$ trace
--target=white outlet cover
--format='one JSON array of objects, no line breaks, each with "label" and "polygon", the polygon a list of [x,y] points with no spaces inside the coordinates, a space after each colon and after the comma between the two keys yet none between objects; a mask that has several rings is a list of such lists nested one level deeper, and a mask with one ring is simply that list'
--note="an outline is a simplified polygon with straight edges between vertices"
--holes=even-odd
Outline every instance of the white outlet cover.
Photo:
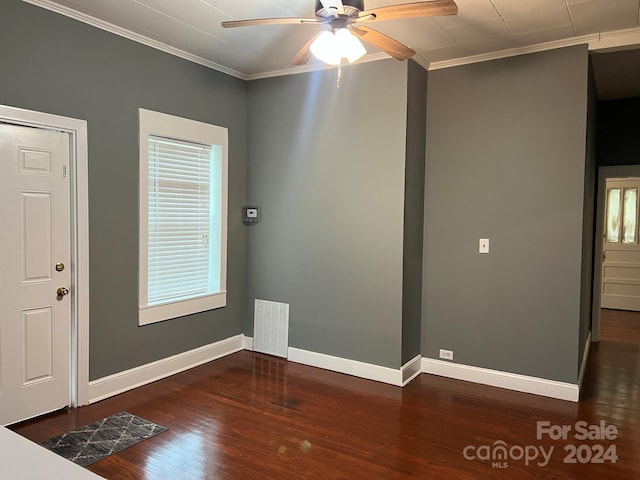
[{"label": "white outlet cover", "polygon": [[452,360],[453,360],[453,351],[449,350],[441,349],[439,351],[439,356],[441,359]]},{"label": "white outlet cover", "polygon": [[484,253],[488,254],[489,252],[489,239],[479,239],[479,253]]}]

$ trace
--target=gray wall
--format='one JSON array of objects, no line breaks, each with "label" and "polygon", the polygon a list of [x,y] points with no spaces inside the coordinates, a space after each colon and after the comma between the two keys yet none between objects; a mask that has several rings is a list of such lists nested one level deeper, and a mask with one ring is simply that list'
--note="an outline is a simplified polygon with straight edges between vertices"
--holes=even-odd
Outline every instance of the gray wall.
[{"label": "gray wall", "polygon": [[388,60],[344,68],[341,88],[336,88],[336,69],[250,82],[248,102],[248,201],[262,207],[262,222],[249,229],[247,236],[247,308],[245,333],[253,332],[253,303],[255,298],[290,303],[290,346],[302,349],[394,368],[401,366],[403,224],[407,82],[407,63]]},{"label": "gray wall", "polygon": [[402,341],[402,363],[404,364],[420,354],[421,342],[422,292],[423,237],[424,215],[424,190],[426,135],[427,77],[427,71],[413,61],[408,61],[406,154],[403,265]]},{"label": "gray wall", "polygon": [[[233,78],[17,0],[2,0],[0,15],[0,57],[2,68],[0,79],[0,104],[8,105],[88,120],[89,160],[90,275],[90,378],[95,379],[242,333],[245,262],[245,228],[239,223],[241,207],[245,197],[246,83]],[[138,133],[137,112],[140,107],[229,127],[229,201],[228,306],[222,309],[143,327],[137,324],[138,214]]]},{"label": "gray wall", "polygon": [[593,275],[595,228],[596,196],[597,179],[596,170],[597,107],[598,103],[594,74],[591,63],[589,58],[587,128],[584,185],[583,224],[581,295],[578,369],[580,368],[586,344],[591,327],[591,315],[593,296]]},{"label": "gray wall", "polygon": [[[429,72],[428,88],[425,223],[424,302],[422,338],[422,352],[425,357],[438,358],[438,348],[453,349],[456,363],[574,383],[578,374],[585,159],[588,47],[575,47]],[[478,238],[490,238],[491,254],[478,254]]]},{"label": "gray wall", "polygon": [[[241,333],[252,334],[253,299],[262,298],[291,304],[291,347],[397,368],[418,353],[421,326],[423,355],[436,358],[438,347],[455,350],[455,362],[572,382],[576,380],[578,359],[586,324],[580,318],[582,249],[583,209],[589,192],[585,191],[586,47],[578,47],[429,73],[428,129],[424,129],[425,73],[416,65],[389,60],[345,68],[342,87],[335,89],[336,69],[246,83],[17,0],[3,0],[0,22],[0,103],[88,120],[89,139],[90,243],[90,378],[95,379]],[[227,308],[144,327],[137,327],[138,203],[137,109],[141,107],[229,127],[230,139],[228,301]],[[240,210],[245,201],[263,206],[263,222],[249,229],[240,224]],[[420,188],[425,130],[428,135],[424,218]],[[478,237],[491,237],[492,254],[477,254]],[[422,326],[418,321],[423,293]],[[420,240],[422,217],[425,235]]]}]

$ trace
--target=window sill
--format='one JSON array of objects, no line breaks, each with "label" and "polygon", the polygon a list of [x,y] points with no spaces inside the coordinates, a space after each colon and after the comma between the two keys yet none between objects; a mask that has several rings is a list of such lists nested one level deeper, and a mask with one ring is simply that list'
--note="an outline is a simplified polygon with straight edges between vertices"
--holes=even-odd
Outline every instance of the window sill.
[{"label": "window sill", "polygon": [[142,326],[163,321],[201,312],[224,307],[226,306],[226,291],[201,297],[153,306],[141,306],[139,309],[139,326]]}]

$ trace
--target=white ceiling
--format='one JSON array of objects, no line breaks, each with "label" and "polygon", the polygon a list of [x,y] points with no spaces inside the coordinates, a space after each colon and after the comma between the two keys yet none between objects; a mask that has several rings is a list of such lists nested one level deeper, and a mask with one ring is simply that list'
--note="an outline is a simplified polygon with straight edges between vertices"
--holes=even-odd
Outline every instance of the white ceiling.
[{"label": "white ceiling", "polygon": [[[140,40],[147,40],[159,47],[167,46],[179,50],[189,58],[246,79],[281,74],[290,69],[288,62],[313,34],[323,27],[315,25],[284,25],[223,29],[219,23],[225,20],[270,17],[314,17],[315,0],[25,0],[78,18],[108,28],[115,26],[115,30],[125,34],[124,29]],[[375,23],[375,28],[414,48],[417,52],[416,60],[423,65],[436,62],[548,42],[571,39],[585,35],[639,28],[640,0],[456,0],[460,11],[457,16],[392,20]],[[366,9],[400,3],[412,3],[405,0],[365,0]],[[369,59],[379,57],[381,52],[368,45]]]}]

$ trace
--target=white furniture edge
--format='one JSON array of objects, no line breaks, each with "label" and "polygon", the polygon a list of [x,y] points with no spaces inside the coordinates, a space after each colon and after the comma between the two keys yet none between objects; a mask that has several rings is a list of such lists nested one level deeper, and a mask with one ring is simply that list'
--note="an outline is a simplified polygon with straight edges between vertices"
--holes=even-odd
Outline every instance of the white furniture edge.
[{"label": "white furniture edge", "polygon": [[39,479],[56,480],[99,480],[104,478],[80,466],[10,430],[0,426],[0,470],[2,474],[2,478],[14,480],[35,480]]}]

